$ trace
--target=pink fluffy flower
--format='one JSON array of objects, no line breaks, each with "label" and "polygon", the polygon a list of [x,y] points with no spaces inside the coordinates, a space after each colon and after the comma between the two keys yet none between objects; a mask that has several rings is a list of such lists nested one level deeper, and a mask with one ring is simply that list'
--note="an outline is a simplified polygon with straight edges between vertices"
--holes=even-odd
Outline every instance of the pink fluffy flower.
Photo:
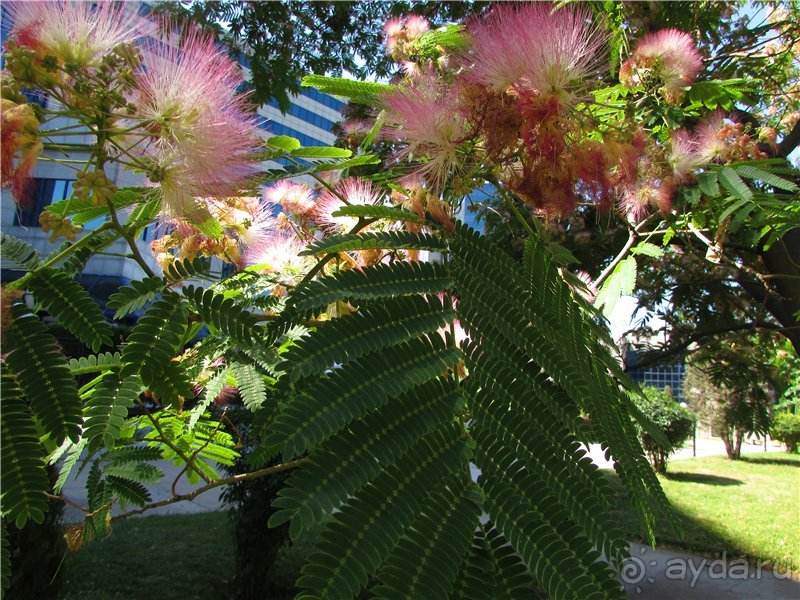
[{"label": "pink fluffy flower", "polygon": [[651,207],[655,207],[667,214],[671,208],[674,189],[673,181],[648,178],[629,185],[624,191],[620,202],[622,210],[633,223],[642,219],[648,212]]},{"label": "pink fluffy flower", "polygon": [[664,29],[646,35],[637,42],[630,64],[626,69],[649,69],[660,78],[663,84],[662,90],[666,99],[671,102],[677,102],[682,94],[682,89],[693,82],[702,67],[702,58],[695,45],[694,41],[690,35],[677,29]]},{"label": "pink fluffy flower", "polygon": [[18,44],[35,50],[43,56],[52,55],[73,66],[80,68],[97,66],[107,54],[123,43],[132,43],[152,31],[152,25],[140,17],[135,9],[123,2],[100,1],[95,3],[86,1],[29,1],[9,3],[10,17],[14,24],[10,37]]},{"label": "pink fluffy flower", "polygon": [[677,182],[683,182],[706,161],[700,152],[700,147],[696,138],[691,135],[687,130],[678,130],[671,133],[671,137],[670,152],[668,156],[668,161],[672,169],[673,176]]},{"label": "pink fluffy flower", "polygon": [[[334,216],[333,213],[346,206],[336,194],[327,191],[318,199],[315,215],[315,220],[322,228],[332,233],[338,233],[351,230],[357,223],[359,218],[347,216]],[[350,205],[361,206],[379,204],[383,198],[383,193],[369,181],[356,177],[350,177],[339,182],[335,187],[335,191],[346,199]]]},{"label": "pink fluffy flower", "polygon": [[274,232],[249,249],[244,256],[244,263],[250,267],[256,267],[268,272],[289,275],[297,275],[307,264],[309,260],[298,255],[305,247],[292,232]]},{"label": "pink fluffy flower", "polygon": [[440,184],[457,159],[457,148],[468,135],[469,129],[461,104],[461,99],[456,88],[438,79],[435,74],[427,73],[415,79],[409,86],[397,88],[384,96],[383,102],[387,112],[387,120],[389,124],[384,133],[400,139],[407,144],[398,154],[397,158],[428,159],[421,171],[435,185]]},{"label": "pink fluffy flower", "polygon": [[398,61],[407,55],[409,49],[408,47],[416,38],[430,30],[430,23],[423,17],[416,15],[410,15],[406,17],[399,17],[388,19],[383,28],[385,50]]},{"label": "pink fluffy flower", "polygon": [[472,40],[471,50],[466,60],[470,67],[468,79],[497,91],[503,91],[512,85],[561,98],[569,94],[572,87],[591,72],[597,60],[598,49],[604,41],[603,35],[592,25],[590,12],[568,8],[554,11],[550,3],[534,3],[522,5],[511,3],[498,3],[485,18],[473,20],[467,28]]},{"label": "pink fluffy flower", "polygon": [[130,100],[136,109],[136,116],[150,137],[134,148],[153,166],[148,174],[162,185],[166,207],[173,214],[191,219],[196,196],[236,195],[256,169],[252,156],[259,143],[256,119],[248,112],[243,98],[236,93],[243,80],[238,67],[216,45],[212,37],[193,29],[184,35],[179,46],[153,44],[143,55],[143,69],[137,75],[135,87]]},{"label": "pink fluffy flower", "polygon": [[299,217],[310,217],[316,206],[312,191],[306,184],[295,184],[287,180],[283,180],[265,189],[265,195],[266,199],[275,205],[280,205],[285,213]]}]

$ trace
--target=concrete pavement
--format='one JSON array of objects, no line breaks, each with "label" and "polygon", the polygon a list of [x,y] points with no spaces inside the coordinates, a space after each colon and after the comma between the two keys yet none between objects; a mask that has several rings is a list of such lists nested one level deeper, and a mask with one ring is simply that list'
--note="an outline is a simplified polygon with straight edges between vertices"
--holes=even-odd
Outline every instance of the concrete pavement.
[{"label": "concrete pavement", "polygon": [[753,565],[741,558],[724,556],[716,560],[669,550],[655,549],[639,544],[631,543],[631,557],[622,569],[621,578],[631,600],[800,600],[800,581],[791,579],[787,573],[770,571],[757,563]]}]

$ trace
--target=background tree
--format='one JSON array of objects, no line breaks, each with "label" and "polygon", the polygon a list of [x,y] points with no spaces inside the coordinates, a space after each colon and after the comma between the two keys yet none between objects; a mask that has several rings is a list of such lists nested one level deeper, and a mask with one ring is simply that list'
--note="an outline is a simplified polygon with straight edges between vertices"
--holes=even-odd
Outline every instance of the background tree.
[{"label": "background tree", "polygon": [[660,427],[669,442],[669,446],[664,446],[662,442],[650,436],[646,430],[639,428],[639,437],[643,447],[654,469],[660,473],[666,473],[669,456],[678,449],[688,439],[692,436],[696,425],[696,419],[691,410],[677,403],[669,391],[645,386],[643,396],[634,398],[636,405],[651,421]]},{"label": "background tree", "polygon": [[227,44],[234,56],[245,55],[252,74],[249,80],[255,103],[264,104],[274,98],[284,112],[290,107],[289,94],[300,91],[300,79],[309,73],[340,76],[345,72],[361,80],[368,76],[386,78],[396,71],[397,65],[384,50],[382,28],[388,18],[417,13],[437,25],[460,20],[466,15],[482,10],[489,2],[431,2],[417,1],[373,2],[364,0],[335,2],[296,2],[284,0],[272,2],[257,2],[241,0],[225,0],[184,3],[162,3],[159,8],[169,13],[191,18],[195,22],[215,32],[219,40]]},{"label": "background tree", "polygon": [[775,370],[769,361],[769,346],[775,343],[775,337],[738,335],[728,337],[716,344],[703,346],[693,354],[684,382],[684,391],[692,407],[696,409],[704,423],[722,438],[729,458],[738,459],[741,454],[741,444],[747,434],[766,435],[769,430],[770,418],[770,406],[774,403],[777,392],[785,383],[778,381]]}]

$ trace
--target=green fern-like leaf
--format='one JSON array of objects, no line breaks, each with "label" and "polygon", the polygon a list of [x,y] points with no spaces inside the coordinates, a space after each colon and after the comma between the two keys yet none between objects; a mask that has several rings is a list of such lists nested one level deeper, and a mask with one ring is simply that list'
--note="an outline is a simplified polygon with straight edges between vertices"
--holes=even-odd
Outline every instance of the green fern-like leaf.
[{"label": "green fern-like leaf", "polygon": [[124,461],[126,462],[116,462],[106,465],[103,470],[104,475],[109,476],[113,476],[133,482],[140,483],[153,483],[158,481],[162,478],[164,474],[157,466],[144,462]]},{"label": "green fern-like leaf", "polygon": [[291,519],[289,535],[296,540],[304,531],[338,507],[349,497],[353,496],[380,473],[381,469],[394,464],[400,456],[427,434],[449,420],[461,402],[454,380],[434,379],[414,389],[345,428],[310,455],[307,463],[294,472],[274,503],[279,510],[270,519],[270,526],[277,526]]},{"label": "green fern-like leaf", "polygon": [[114,448],[106,453],[105,458],[112,463],[139,462],[151,462],[160,460],[164,457],[160,448],[142,446],[134,445],[130,445]]},{"label": "green fern-like leaf", "polygon": [[331,216],[347,216],[368,219],[383,219],[393,221],[403,221],[417,223],[422,222],[422,219],[415,213],[401,209],[377,205],[351,205],[349,206],[343,206],[335,211]]},{"label": "green fern-like leaf", "polygon": [[411,529],[400,540],[386,560],[386,568],[379,573],[380,584],[372,590],[377,598],[396,599],[424,597],[441,598],[450,597],[460,565],[447,555],[454,553],[463,555],[468,549],[475,531],[475,524],[480,514],[480,495],[471,482],[460,485],[455,481],[451,486],[440,488],[438,492],[429,495]]},{"label": "green fern-like leaf", "polygon": [[110,245],[119,238],[119,233],[113,230],[99,231],[96,230],[90,239],[86,237],[82,238],[75,243],[75,245],[80,244],[79,248],[73,250],[71,254],[61,263],[56,265],[66,274],[73,278],[81,274],[84,270],[89,259],[97,253]]},{"label": "green fern-like leaf", "polygon": [[450,278],[445,266],[437,263],[416,263],[398,262],[387,265],[382,264],[366,268],[362,271],[352,270],[343,271],[335,275],[311,282],[299,290],[290,300],[290,309],[296,311],[305,311],[322,308],[335,301],[354,300],[366,300],[408,294],[440,293],[450,285]]},{"label": "green fern-like leaf", "polygon": [[392,89],[393,86],[379,83],[362,81],[354,81],[350,79],[330,77],[319,75],[307,75],[302,80],[302,85],[306,87],[313,87],[324,93],[341,96],[348,97],[354,102],[371,104],[378,95]]},{"label": "green fern-like leaf", "polygon": [[192,408],[192,414],[188,423],[188,428],[191,430],[199,419],[222,390],[231,371],[227,366],[215,374],[211,378],[206,384],[201,398],[196,406]]},{"label": "green fern-like leaf", "polygon": [[8,518],[19,527],[23,527],[29,519],[37,523],[43,522],[44,516],[48,509],[48,502],[45,493],[49,488],[49,481],[45,470],[44,451],[40,443],[33,419],[22,395],[22,390],[10,374],[2,372],[2,410],[0,410],[0,428],[2,432],[2,453],[0,457],[0,504],[4,518]]},{"label": "green fern-like leaf", "polygon": [[416,296],[407,296],[394,299],[363,309],[356,313],[323,324],[306,337],[300,339],[285,355],[285,363],[280,367],[289,372],[293,381],[315,373],[320,373],[334,364],[359,357],[384,347],[406,341],[423,333],[443,327],[454,314],[452,310],[445,310],[442,302],[436,297],[426,299]]},{"label": "green fern-like leaf", "polygon": [[139,374],[143,383],[154,391],[158,390],[166,393],[168,399],[174,399],[177,395],[192,396],[191,387],[185,375],[177,364],[171,361],[180,348],[187,324],[186,310],[179,296],[173,292],[167,292],[152,305],[132,330],[123,349],[122,358],[123,366],[119,376],[124,377]]},{"label": "green fern-like leaf", "polygon": [[[321,533],[297,583],[300,588],[307,590],[306,596],[321,598],[340,598],[353,597],[367,584],[369,575],[375,571],[401,538],[403,531],[413,522],[429,493],[444,492],[443,482],[450,474],[463,467],[470,454],[469,444],[460,427],[449,424],[425,437],[408,451],[396,464],[386,469],[356,497],[346,503]],[[402,497],[402,502],[393,501]]]},{"label": "green fern-like leaf", "polygon": [[164,275],[170,282],[175,283],[194,278],[205,279],[209,279],[209,261],[202,257],[198,257],[192,260],[176,260],[168,265],[164,270]]},{"label": "green fern-like leaf", "polygon": [[[352,419],[359,418],[384,404],[390,398],[414,387],[454,366],[461,354],[456,348],[447,347],[438,335],[434,334],[385,349],[350,363],[309,385],[291,402],[286,405],[273,423],[273,433],[269,443],[283,443],[285,456],[295,456],[317,445]],[[354,378],[360,382],[356,387],[350,384]]]},{"label": "green fern-like leaf", "polygon": [[95,388],[85,410],[85,424],[84,437],[89,440],[89,450],[92,451],[103,445],[110,448],[119,437],[128,415],[128,409],[132,407],[138,398],[142,388],[141,382],[137,376],[120,377],[118,373],[112,372],[106,374]]},{"label": "green fern-like leaf", "polygon": [[62,489],[78,462],[86,446],[87,440],[83,438],[76,444],[71,443],[69,448],[59,470],[59,475],[53,487],[56,494],[60,494]]},{"label": "green fern-like leaf", "polygon": [[753,192],[745,183],[736,171],[727,166],[723,166],[718,173],[719,181],[728,192],[738,199],[746,201],[752,201],[753,197]]},{"label": "green fern-like leaf", "polygon": [[164,280],[159,277],[149,277],[139,281],[132,281],[128,286],[120,287],[115,293],[110,296],[106,307],[113,309],[117,309],[113,319],[119,319],[124,316],[142,308],[147,303],[151,301],[164,290],[165,284]]},{"label": "green fern-like leaf", "polygon": [[344,234],[326,237],[314,242],[308,249],[299,254],[304,255],[311,255],[329,253],[336,253],[355,250],[378,249],[409,249],[428,250],[441,252],[446,249],[445,243],[439,238],[430,235],[403,231],[388,231],[384,232],[373,232],[358,234]]},{"label": "green fern-like leaf", "polygon": [[120,500],[120,504],[124,507],[126,503],[130,503],[136,506],[143,506],[152,501],[152,496],[145,486],[141,483],[113,475],[107,475],[107,483],[111,492],[117,496]]},{"label": "green fern-like leaf", "polygon": [[9,352],[5,363],[14,374],[34,414],[49,435],[59,444],[66,436],[75,441],[79,439],[82,416],[82,406],[75,382],[55,339],[44,324],[22,304],[17,304],[12,307],[13,318],[9,324],[4,349]]},{"label": "green fern-like leaf", "polygon": [[785,191],[794,192],[800,191],[797,184],[770,171],[751,165],[741,165],[735,167],[735,170],[740,176],[755,180],[761,181],[766,184]]},{"label": "green fern-like leaf", "polygon": [[118,352],[112,353],[107,352],[78,358],[69,359],[69,369],[73,376],[106,371],[112,369],[117,369],[121,367],[121,354]]},{"label": "green fern-like leaf", "polygon": [[190,285],[183,289],[184,296],[188,299],[192,308],[197,311],[206,323],[243,344],[250,345],[253,341],[253,336],[257,334],[259,323],[251,313],[236,303],[235,299],[210,289],[196,288]]},{"label": "green fern-like leaf", "polygon": [[29,271],[37,267],[41,262],[41,257],[38,251],[34,249],[30,243],[5,233],[0,233],[0,253],[4,259],[10,260],[22,268]]},{"label": "green fern-like leaf", "polygon": [[112,345],[112,331],[100,308],[83,287],[62,271],[48,268],[38,270],[30,281],[29,285],[38,303],[51,314],[56,317],[64,327],[95,352],[103,345]]},{"label": "green fern-like leaf", "polygon": [[266,399],[266,389],[263,378],[257,370],[251,365],[236,363],[232,365],[232,370],[237,382],[238,388],[246,407],[250,410],[254,411],[261,407]]}]

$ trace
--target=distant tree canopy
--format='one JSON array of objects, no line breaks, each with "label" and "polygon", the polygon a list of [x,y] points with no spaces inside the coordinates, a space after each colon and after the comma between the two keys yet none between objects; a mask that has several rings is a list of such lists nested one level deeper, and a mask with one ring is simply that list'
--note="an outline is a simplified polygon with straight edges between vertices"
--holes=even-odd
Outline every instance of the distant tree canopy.
[{"label": "distant tree canopy", "polygon": [[[299,91],[301,77],[308,74],[329,74],[338,76],[345,72],[360,79],[370,76],[386,77],[398,68],[382,47],[382,27],[389,18],[402,15],[417,14],[426,17],[436,25],[458,20],[471,13],[485,8],[489,2],[424,2],[414,1],[374,2],[370,1],[304,2],[289,1],[257,2],[238,0],[196,2],[187,7],[185,3],[164,3],[158,9],[188,17],[205,28],[213,30],[221,41],[225,42],[234,54],[244,53],[248,57],[254,101],[258,104],[268,103],[274,97],[283,111],[288,110],[290,93]],[[220,23],[229,24],[229,29],[222,27]]]}]

